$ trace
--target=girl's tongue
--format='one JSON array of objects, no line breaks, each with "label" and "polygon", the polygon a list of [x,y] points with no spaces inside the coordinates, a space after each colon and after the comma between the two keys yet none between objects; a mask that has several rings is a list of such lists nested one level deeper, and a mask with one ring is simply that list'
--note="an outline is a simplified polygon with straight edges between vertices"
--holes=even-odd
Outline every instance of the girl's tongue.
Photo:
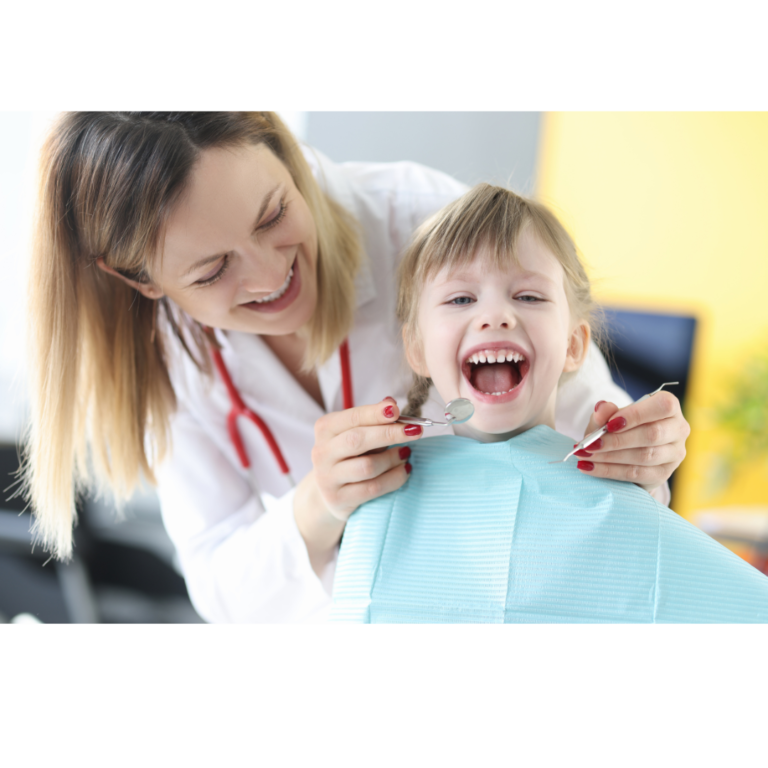
[{"label": "girl's tongue", "polygon": [[521,376],[516,365],[510,362],[481,364],[474,365],[471,373],[470,382],[474,388],[481,392],[489,394],[509,391],[518,385],[521,380]]}]

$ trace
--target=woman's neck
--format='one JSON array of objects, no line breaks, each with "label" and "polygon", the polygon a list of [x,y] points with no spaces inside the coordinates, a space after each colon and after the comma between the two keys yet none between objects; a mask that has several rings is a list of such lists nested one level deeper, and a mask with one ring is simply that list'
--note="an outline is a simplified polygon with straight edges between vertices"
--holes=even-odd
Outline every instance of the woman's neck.
[{"label": "woman's neck", "polygon": [[307,372],[301,370],[306,350],[306,341],[295,333],[286,335],[261,335],[262,339],[293,377],[312,398],[324,409],[324,404],[317,374],[315,370]]}]

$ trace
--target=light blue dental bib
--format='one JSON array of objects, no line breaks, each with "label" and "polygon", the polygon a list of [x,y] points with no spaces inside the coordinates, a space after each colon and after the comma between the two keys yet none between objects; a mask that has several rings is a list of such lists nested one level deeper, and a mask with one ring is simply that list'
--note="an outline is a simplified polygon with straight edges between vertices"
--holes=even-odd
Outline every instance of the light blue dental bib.
[{"label": "light blue dental bib", "polygon": [[581,475],[572,463],[549,465],[572,449],[573,440],[541,425],[507,442],[486,444],[455,436],[428,438],[411,445],[413,474],[401,489],[361,506],[350,518],[344,534],[335,578],[332,620],[359,622],[472,622],[497,623],[582,622],[768,622],[768,578],[634,485]]}]

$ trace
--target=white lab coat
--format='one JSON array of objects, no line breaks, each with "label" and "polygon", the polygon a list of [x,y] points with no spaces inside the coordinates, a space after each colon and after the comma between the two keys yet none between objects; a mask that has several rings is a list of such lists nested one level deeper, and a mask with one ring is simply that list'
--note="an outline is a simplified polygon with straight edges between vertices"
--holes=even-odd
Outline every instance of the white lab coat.
[{"label": "white lab coat", "polygon": [[[251,476],[242,468],[226,430],[229,397],[219,377],[204,380],[177,344],[172,350],[171,373],[180,406],[172,421],[173,455],[158,468],[160,502],[165,526],[177,549],[192,602],[202,618],[212,622],[324,622],[330,610],[335,558],[320,579],[314,572],[293,515],[293,492],[257,428],[243,418],[237,422],[253,467]],[[356,163],[336,164],[308,147],[304,152],[321,186],[356,216],[362,228],[364,260],[356,282],[356,315],[349,341],[354,404],[377,403],[390,394],[403,406],[413,377],[405,364],[395,312],[397,262],[418,223],[467,190],[465,186],[444,174],[413,163],[370,164]],[[280,445],[296,483],[310,471],[315,421],[325,412],[342,410],[341,375],[338,350],[317,372],[325,406],[324,410],[305,392],[258,336],[239,332],[217,332],[225,362],[244,402],[266,422]],[[623,407],[632,399],[612,382],[607,366],[595,348],[581,372],[561,389],[556,428],[577,440],[582,436],[595,403],[602,398]],[[440,399],[435,392],[423,410],[424,415],[441,416]],[[266,512],[252,488],[260,488]]]}]

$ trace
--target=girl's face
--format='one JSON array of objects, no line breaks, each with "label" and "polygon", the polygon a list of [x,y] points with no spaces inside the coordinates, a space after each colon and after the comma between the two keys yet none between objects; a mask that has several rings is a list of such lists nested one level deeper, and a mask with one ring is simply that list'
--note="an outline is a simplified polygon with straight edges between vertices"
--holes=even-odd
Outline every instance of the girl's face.
[{"label": "girl's face", "polygon": [[526,229],[519,237],[517,248],[519,262],[500,271],[493,267],[483,247],[470,265],[452,272],[443,270],[425,285],[420,300],[418,319],[418,339],[405,345],[409,361],[416,372],[432,378],[437,389],[446,402],[458,397],[468,398],[475,405],[475,412],[464,433],[493,435],[505,439],[539,424],[547,424],[553,428],[556,390],[560,375],[579,366],[586,350],[588,331],[586,323],[573,321],[565,291],[563,270],[556,257]]},{"label": "girl's face", "polygon": [[293,334],[312,317],[317,301],[317,235],[314,218],[285,166],[265,145],[205,150],[194,167],[187,190],[171,213],[167,225],[162,258],[155,271],[154,282],[159,295],[165,294],[197,321],[213,327],[271,335]]}]

